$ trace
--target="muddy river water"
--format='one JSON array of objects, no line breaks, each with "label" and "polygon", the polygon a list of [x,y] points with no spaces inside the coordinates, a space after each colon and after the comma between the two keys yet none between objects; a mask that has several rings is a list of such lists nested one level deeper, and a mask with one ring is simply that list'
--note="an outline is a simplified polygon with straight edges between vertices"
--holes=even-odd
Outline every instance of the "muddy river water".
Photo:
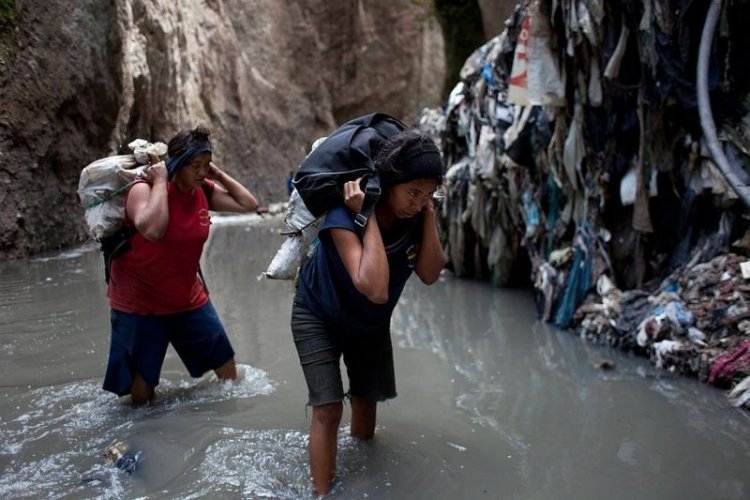
[{"label": "muddy river water", "polygon": [[[338,481],[330,499],[589,499],[750,498],[750,414],[730,407],[722,391],[654,368],[648,361],[581,341],[573,334],[536,321],[532,297],[525,291],[493,289],[488,283],[455,279],[447,272],[435,286],[426,287],[413,278],[407,286],[392,323],[399,397],[379,407],[375,440],[364,444],[348,437],[348,407],[339,436]],[[233,341],[242,375],[241,381],[222,383],[209,376],[192,380],[170,347],[154,405],[137,408],[100,389],[109,343],[109,320],[100,254],[92,244],[35,259],[0,264],[0,498],[310,498],[308,474],[306,389],[291,337],[289,319],[293,290],[290,282],[258,279],[283,239],[278,233],[280,218],[215,217],[202,264],[214,303]],[[101,453],[117,439],[142,452],[143,460],[133,474],[126,474],[105,461]],[[615,369],[603,371],[595,365],[604,358],[614,361]]]}]

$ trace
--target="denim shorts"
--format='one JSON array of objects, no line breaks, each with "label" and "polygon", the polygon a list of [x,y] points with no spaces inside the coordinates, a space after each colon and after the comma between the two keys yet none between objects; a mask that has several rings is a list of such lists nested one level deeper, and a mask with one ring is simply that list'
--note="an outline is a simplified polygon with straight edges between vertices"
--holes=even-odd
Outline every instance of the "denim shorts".
[{"label": "denim shorts", "polygon": [[[388,328],[366,335],[358,332],[333,326],[323,321],[305,306],[299,298],[295,297],[292,312],[291,327],[295,344],[308,387],[308,405],[315,406],[342,401],[345,396],[357,396],[373,401],[383,401],[396,397],[394,365],[390,332]],[[340,360],[343,355],[350,387],[348,393],[344,394],[340,365]]]},{"label": "denim shorts", "polygon": [[129,393],[135,373],[139,374],[150,387],[158,386],[161,369],[170,342],[193,378],[199,377],[208,371],[222,366],[234,356],[234,351],[221,322],[210,300],[203,306],[194,310],[166,315],[134,314],[111,310],[111,342],[108,363],[103,385],[104,389],[122,396]]}]

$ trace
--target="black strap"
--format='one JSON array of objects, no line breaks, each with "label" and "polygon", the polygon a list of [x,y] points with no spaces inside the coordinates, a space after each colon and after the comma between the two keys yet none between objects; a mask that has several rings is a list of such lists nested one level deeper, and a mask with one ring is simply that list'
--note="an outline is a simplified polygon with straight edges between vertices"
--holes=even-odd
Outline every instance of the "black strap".
[{"label": "black strap", "polygon": [[105,282],[109,284],[112,263],[113,259],[126,251],[130,248],[130,238],[138,231],[132,226],[121,227],[117,232],[110,236],[100,239],[100,248],[103,254],[105,275]]},{"label": "black strap", "polygon": [[210,209],[211,197],[212,192],[211,191],[208,184],[209,183],[203,182],[201,186],[209,205],[209,209]]},{"label": "black strap", "polygon": [[378,200],[381,193],[380,181],[377,175],[367,177],[364,191],[365,195],[361,212],[355,215],[354,221],[359,227],[362,232]]},{"label": "black strap", "polygon": [[203,274],[202,271],[200,264],[198,266],[198,274],[202,285],[206,294],[209,295],[209,291]]}]

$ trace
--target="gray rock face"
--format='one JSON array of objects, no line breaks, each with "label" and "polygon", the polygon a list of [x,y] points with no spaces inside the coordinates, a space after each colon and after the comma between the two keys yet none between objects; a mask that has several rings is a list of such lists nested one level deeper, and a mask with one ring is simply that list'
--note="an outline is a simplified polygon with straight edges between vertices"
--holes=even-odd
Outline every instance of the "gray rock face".
[{"label": "gray rock face", "polygon": [[76,243],[87,238],[76,193],[79,170],[97,158],[126,151],[126,144],[137,137],[165,141],[180,129],[203,123],[211,129],[216,161],[249,187],[264,204],[285,198],[285,177],[302,160],[312,141],[348,118],[373,111],[388,112],[409,122],[422,107],[438,105],[444,73],[442,34],[427,7],[411,0],[326,1],[322,0],[207,0],[203,2],[152,0],[92,0],[35,2],[16,0],[17,46],[0,67],[0,256],[15,258]]}]

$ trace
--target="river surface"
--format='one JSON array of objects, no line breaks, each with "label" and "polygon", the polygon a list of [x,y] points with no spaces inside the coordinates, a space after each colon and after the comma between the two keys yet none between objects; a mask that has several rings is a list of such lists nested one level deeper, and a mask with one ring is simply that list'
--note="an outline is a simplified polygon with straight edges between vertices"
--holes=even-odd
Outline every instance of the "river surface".
[{"label": "river surface", "polygon": [[[750,499],[750,415],[729,405],[723,391],[655,369],[647,360],[583,342],[573,334],[536,321],[532,297],[523,291],[494,289],[485,282],[456,280],[447,272],[435,286],[427,287],[412,278],[392,319],[398,398],[379,406],[375,440],[365,443],[348,438],[348,406],[339,435],[338,480],[330,499]],[[192,380],[170,347],[154,405],[136,408],[100,388],[109,346],[109,323],[101,256],[92,244],[42,258],[0,264],[0,498],[256,498],[287,499],[310,498],[307,459],[307,431],[311,412],[306,409],[306,389],[291,337],[289,319],[293,290],[290,282],[259,279],[280,243],[280,218],[213,216],[212,234],[204,253],[203,268],[212,298],[232,340],[243,377],[237,382],[219,382],[211,375]],[[124,440],[144,458],[132,475],[119,470],[102,458],[105,448],[116,440]],[[605,371],[595,367],[601,359],[613,360],[616,368]]]}]

